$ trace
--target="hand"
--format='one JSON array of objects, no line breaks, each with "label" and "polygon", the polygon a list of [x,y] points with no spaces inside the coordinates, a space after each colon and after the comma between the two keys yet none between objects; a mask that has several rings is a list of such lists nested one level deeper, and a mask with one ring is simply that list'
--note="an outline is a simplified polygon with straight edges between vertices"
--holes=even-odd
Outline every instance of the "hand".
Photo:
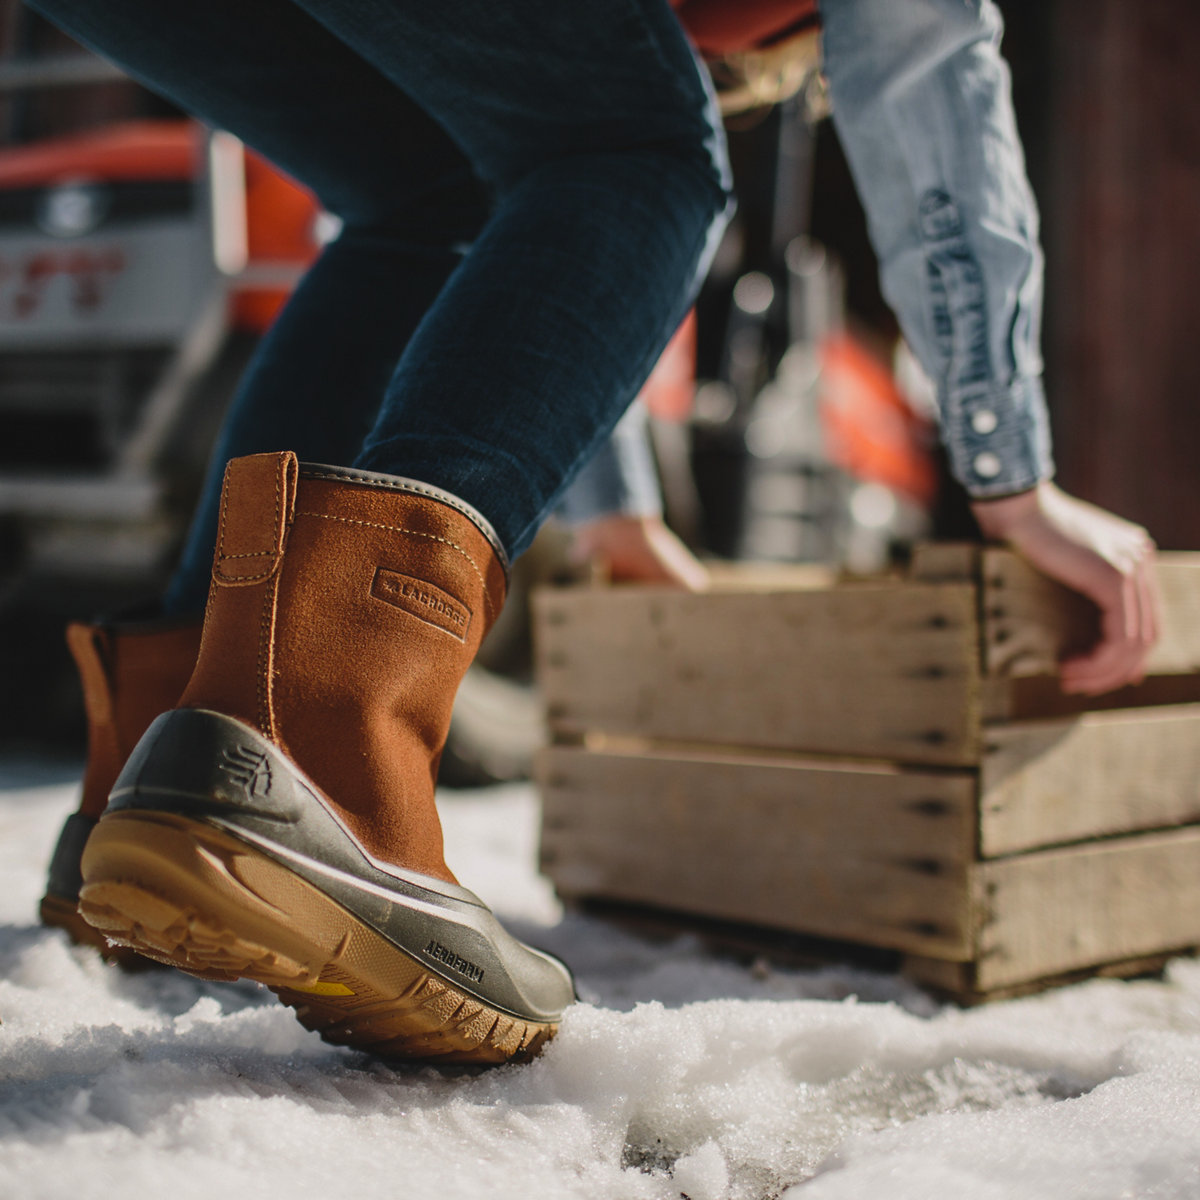
[{"label": "hand", "polygon": [[1160,605],[1154,571],[1155,546],[1145,529],[1065,493],[1049,482],[1043,482],[1031,491],[1002,499],[973,501],[971,507],[985,537],[1005,541],[1043,573],[1091,599],[1100,609],[1101,633],[1098,642],[1086,652],[1060,663],[1060,680],[1064,692],[1094,695],[1143,680],[1147,655],[1160,634]]},{"label": "hand", "polygon": [[580,559],[590,559],[605,568],[614,582],[637,582],[663,584],[690,591],[706,590],[709,581],[707,570],[660,518],[613,514],[590,521],[576,528],[573,554]]}]

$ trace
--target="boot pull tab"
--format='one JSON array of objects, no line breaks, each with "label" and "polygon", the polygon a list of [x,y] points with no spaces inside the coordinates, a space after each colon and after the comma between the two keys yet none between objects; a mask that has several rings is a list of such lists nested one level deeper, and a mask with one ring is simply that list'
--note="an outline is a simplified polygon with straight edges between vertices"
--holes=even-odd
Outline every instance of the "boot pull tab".
[{"label": "boot pull tab", "polygon": [[296,456],[291,451],[239,457],[229,461],[225,473],[213,570],[214,582],[228,586],[251,585],[270,579],[279,568],[287,535],[294,514],[298,469]]}]

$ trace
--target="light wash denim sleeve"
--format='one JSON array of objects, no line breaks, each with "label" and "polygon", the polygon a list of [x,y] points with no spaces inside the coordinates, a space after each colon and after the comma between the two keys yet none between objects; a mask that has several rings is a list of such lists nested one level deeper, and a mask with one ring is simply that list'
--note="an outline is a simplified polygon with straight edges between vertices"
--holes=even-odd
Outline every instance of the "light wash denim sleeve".
[{"label": "light wash denim sleeve", "polygon": [[1011,105],[1009,71],[998,51],[1003,22],[992,0],[821,0],[824,58],[836,126],[867,213],[871,237],[880,262],[882,287],[916,356],[937,385],[943,437],[954,474],[976,498],[1024,491],[1052,474],[1049,429],[1041,379],[1040,332],[1043,269],[1037,215]]},{"label": "light wash denim sleeve", "polygon": [[642,516],[656,516],[662,514],[662,496],[650,441],[647,411],[640,402],[635,402],[618,423],[610,437],[579,473],[560,501],[556,515],[568,524],[577,525],[604,516],[615,514]]}]

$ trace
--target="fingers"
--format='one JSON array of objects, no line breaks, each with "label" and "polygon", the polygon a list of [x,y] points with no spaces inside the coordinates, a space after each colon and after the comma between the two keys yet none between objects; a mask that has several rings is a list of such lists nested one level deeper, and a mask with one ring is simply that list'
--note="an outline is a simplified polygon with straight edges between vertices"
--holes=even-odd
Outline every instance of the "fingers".
[{"label": "fingers", "polygon": [[1112,600],[1101,608],[1100,637],[1089,651],[1066,660],[1060,666],[1060,677],[1063,690],[1069,693],[1095,695],[1132,683],[1140,674],[1143,655],[1137,630],[1138,620],[1137,589],[1132,579],[1123,579]]},{"label": "fingers", "polygon": [[601,566],[611,582],[655,584],[691,591],[705,590],[709,582],[707,569],[667,527],[660,518],[613,514],[593,520],[575,530],[575,550],[577,555]]},{"label": "fingers", "polygon": [[1006,541],[1043,573],[1090,598],[1100,609],[1100,635],[1094,647],[1059,664],[1063,691],[1094,695],[1140,681],[1144,677],[1148,656],[1159,635],[1161,620],[1154,563],[1156,547],[1144,529],[1095,505],[1085,503],[1045,481],[1029,492],[996,501],[973,501],[972,508],[985,535]]},{"label": "fingers", "polygon": [[1147,640],[1146,644],[1147,654],[1159,640],[1162,632],[1162,602],[1155,565],[1156,547],[1147,535],[1145,550],[1137,572],[1139,606],[1142,617],[1141,628]]},{"label": "fingers", "polygon": [[1107,586],[1084,590],[1101,608],[1101,634],[1099,640],[1087,653],[1070,658],[1060,665],[1061,685],[1066,693],[1094,695],[1143,681],[1148,656],[1159,637],[1161,625],[1161,605],[1154,568],[1154,545],[1140,529],[1137,544],[1119,567],[1109,564]]}]

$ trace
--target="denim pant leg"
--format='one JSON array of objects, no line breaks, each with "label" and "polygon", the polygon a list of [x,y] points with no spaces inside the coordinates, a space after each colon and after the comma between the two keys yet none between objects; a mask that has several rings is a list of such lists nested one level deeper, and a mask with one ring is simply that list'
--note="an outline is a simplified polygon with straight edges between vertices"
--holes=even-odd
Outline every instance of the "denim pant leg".
[{"label": "denim pant leg", "polygon": [[[720,138],[700,73],[664,0],[624,0],[567,8],[550,0],[523,0],[498,6],[472,0],[430,5],[410,0],[312,0],[304,6],[328,32],[322,44],[313,22],[298,24],[289,0],[210,0],[197,7],[125,0],[94,6],[79,0],[37,0],[47,15],[189,109],[231,129],[303,180],[349,222],[371,225],[423,212],[452,145],[497,195],[494,210],[472,248],[422,320],[391,381],[382,413],[356,465],[415,477],[457,493],[485,513],[513,554],[522,549],[568,480],[624,409],[684,312],[729,201]],[[389,84],[417,101],[384,103],[380,123],[378,97]],[[387,116],[406,107],[413,119],[399,128]],[[244,56],[257,43],[253,70]]]},{"label": "denim pant leg", "polygon": [[209,586],[225,464],[239,455],[289,448],[304,461],[348,465],[354,461],[377,416],[389,379],[414,329],[463,255],[451,246],[413,242],[396,230],[347,227],[314,264],[257,349],[232,399],[212,454],[193,520],[162,603],[165,613],[182,615],[203,610]]},{"label": "denim pant leg", "polygon": [[224,467],[231,456],[289,448],[306,460],[350,465],[375,420],[390,377],[412,333],[488,215],[488,194],[446,133],[400,91],[289,0],[210,0],[195,6],[144,0],[32,0],[35,8],[182,108],[234,132],[311,188],[344,223],[342,232],[312,267],[256,351],[231,403],[214,452],[182,556],[163,603],[167,613],[186,614],[202,611],[208,591]]},{"label": "denim pant leg", "polygon": [[1041,379],[1040,333],[1042,270],[1037,211],[1028,182],[1012,109],[1007,67],[999,53],[1002,19],[992,0],[822,0],[824,57],[835,121],[866,209],[885,292],[916,355],[938,386],[943,436],[955,475],[977,498],[1023,491],[1051,473],[1048,424]]},{"label": "denim pant leg", "polygon": [[486,514],[514,553],[525,546],[568,482],[629,404],[688,307],[728,207],[728,180],[719,125],[706,80],[665,0],[611,0],[568,6],[557,0],[514,0],[433,5],[406,0],[297,0],[440,121],[497,196],[491,219],[408,345],[358,465],[377,470],[403,469],[458,494]]}]

